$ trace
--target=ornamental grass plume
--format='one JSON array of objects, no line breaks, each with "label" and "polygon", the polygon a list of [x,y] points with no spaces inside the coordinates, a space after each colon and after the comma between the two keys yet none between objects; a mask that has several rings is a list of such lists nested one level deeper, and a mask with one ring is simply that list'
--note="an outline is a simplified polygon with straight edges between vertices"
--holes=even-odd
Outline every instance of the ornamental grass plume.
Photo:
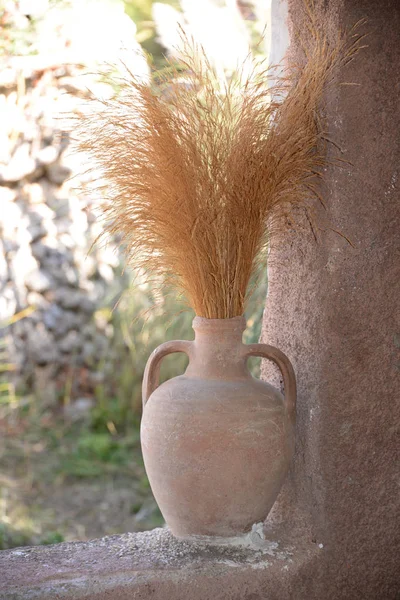
[{"label": "ornamental grass plume", "polygon": [[[121,92],[112,99],[101,101],[101,108],[82,117],[78,129],[79,148],[89,154],[107,182],[107,201],[103,207],[108,233],[119,234],[130,264],[161,276],[181,290],[198,316],[209,318],[230,318],[243,314],[250,277],[271,236],[283,230],[285,219],[296,206],[307,207],[311,196],[318,196],[317,181],[326,162],[325,153],[326,138],[318,114],[325,87],[334,78],[336,70],[351,59],[360,46],[361,36],[341,36],[332,45],[309,11],[309,40],[303,45],[305,61],[301,66],[289,62],[279,77],[276,68],[269,69],[250,58],[230,81],[221,82],[201,49],[186,40],[179,67],[172,65],[157,75],[157,86],[152,86],[130,75],[123,81]],[[268,85],[272,74],[274,84]]]}]

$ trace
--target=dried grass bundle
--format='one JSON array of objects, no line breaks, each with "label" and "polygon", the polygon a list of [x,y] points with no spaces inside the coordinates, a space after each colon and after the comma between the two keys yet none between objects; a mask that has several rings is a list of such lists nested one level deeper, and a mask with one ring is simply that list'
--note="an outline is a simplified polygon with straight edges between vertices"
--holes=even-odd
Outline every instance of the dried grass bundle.
[{"label": "dried grass bundle", "polygon": [[309,41],[304,45],[305,65],[289,65],[271,88],[267,85],[272,72],[248,61],[236,78],[221,84],[201,49],[188,44],[180,68],[172,67],[158,75],[157,91],[132,76],[123,83],[122,93],[113,99],[102,102],[101,110],[85,116],[80,124],[80,148],[88,153],[101,168],[109,185],[108,193],[109,201],[104,208],[108,232],[120,234],[130,262],[150,272],[162,275],[183,291],[197,315],[209,318],[229,318],[243,314],[249,280],[269,235],[282,230],[284,218],[296,206],[306,206],[311,194],[317,195],[316,182],[325,163],[324,133],[317,114],[326,84],[333,78],[336,68],[351,59],[359,46],[360,36],[349,45],[344,37],[330,45],[309,11]]}]

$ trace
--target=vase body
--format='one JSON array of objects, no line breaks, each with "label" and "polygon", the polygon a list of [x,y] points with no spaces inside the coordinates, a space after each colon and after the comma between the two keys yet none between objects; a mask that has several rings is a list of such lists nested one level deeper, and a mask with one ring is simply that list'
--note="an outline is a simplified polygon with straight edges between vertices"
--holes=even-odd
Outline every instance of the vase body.
[{"label": "vase body", "polygon": [[[145,466],[153,493],[163,515],[173,534],[179,537],[202,536],[217,536],[230,537],[246,533],[252,526],[266,518],[278,494],[288,469],[294,448],[295,381],[293,371],[287,358],[275,348],[261,344],[245,345],[241,342],[246,320],[242,317],[231,319],[206,319],[195,317],[193,324],[196,336],[194,342],[168,342],[157,349],[150,358],[146,370],[143,388],[144,407],[141,428],[141,441]],[[285,396],[269,384],[252,377],[245,363],[250,355],[268,356],[280,366],[284,376]],[[171,379],[157,387],[159,364],[163,356],[173,351],[183,351],[189,355],[189,364],[184,375]]]}]

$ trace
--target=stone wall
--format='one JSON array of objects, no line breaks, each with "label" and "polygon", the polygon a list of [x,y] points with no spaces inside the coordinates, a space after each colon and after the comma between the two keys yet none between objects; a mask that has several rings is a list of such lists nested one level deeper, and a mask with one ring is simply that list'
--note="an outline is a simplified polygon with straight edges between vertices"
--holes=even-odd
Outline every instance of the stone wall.
[{"label": "stone wall", "polygon": [[[102,230],[91,195],[85,191],[86,181],[81,157],[73,152],[68,134],[61,128],[64,115],[73,113],[85,97],[88,84],[94,92],[108,93],[107,86],[77,67],[64,65],[41,65],[34,56],[11,62],[0,84],[0,111],[2,115],[0,173],[0,333],[7,338],[8,360],[13,366],[17,383],[38,393],[43,401],[53,403],[69,381],[71,398],[78,398],[92,391],[101,376],[95,369],[107,352],[106,324],[95,314],[99,307],[112,304],[127,284],[126,277],[121,275],[119,255],[114,245],[96,244],[92,251],[92,245]],[[8,322],[22,311],[25,316],[6,327]]]}]

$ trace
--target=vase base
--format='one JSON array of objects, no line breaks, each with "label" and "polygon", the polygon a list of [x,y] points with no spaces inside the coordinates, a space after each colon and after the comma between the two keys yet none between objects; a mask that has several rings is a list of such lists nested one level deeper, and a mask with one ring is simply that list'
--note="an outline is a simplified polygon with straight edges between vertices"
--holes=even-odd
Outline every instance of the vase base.
[{"label": "vase base", "polygon": [[270,546],[271,542],[266,540],[263,531],[263,522],[259,522],[254,524],[249,532],[230,537],[198,535],[174,536],[178,539],[188,542],[192,542],[200,545],[221,546],[234,546],[258,550],[262,550]]}]

